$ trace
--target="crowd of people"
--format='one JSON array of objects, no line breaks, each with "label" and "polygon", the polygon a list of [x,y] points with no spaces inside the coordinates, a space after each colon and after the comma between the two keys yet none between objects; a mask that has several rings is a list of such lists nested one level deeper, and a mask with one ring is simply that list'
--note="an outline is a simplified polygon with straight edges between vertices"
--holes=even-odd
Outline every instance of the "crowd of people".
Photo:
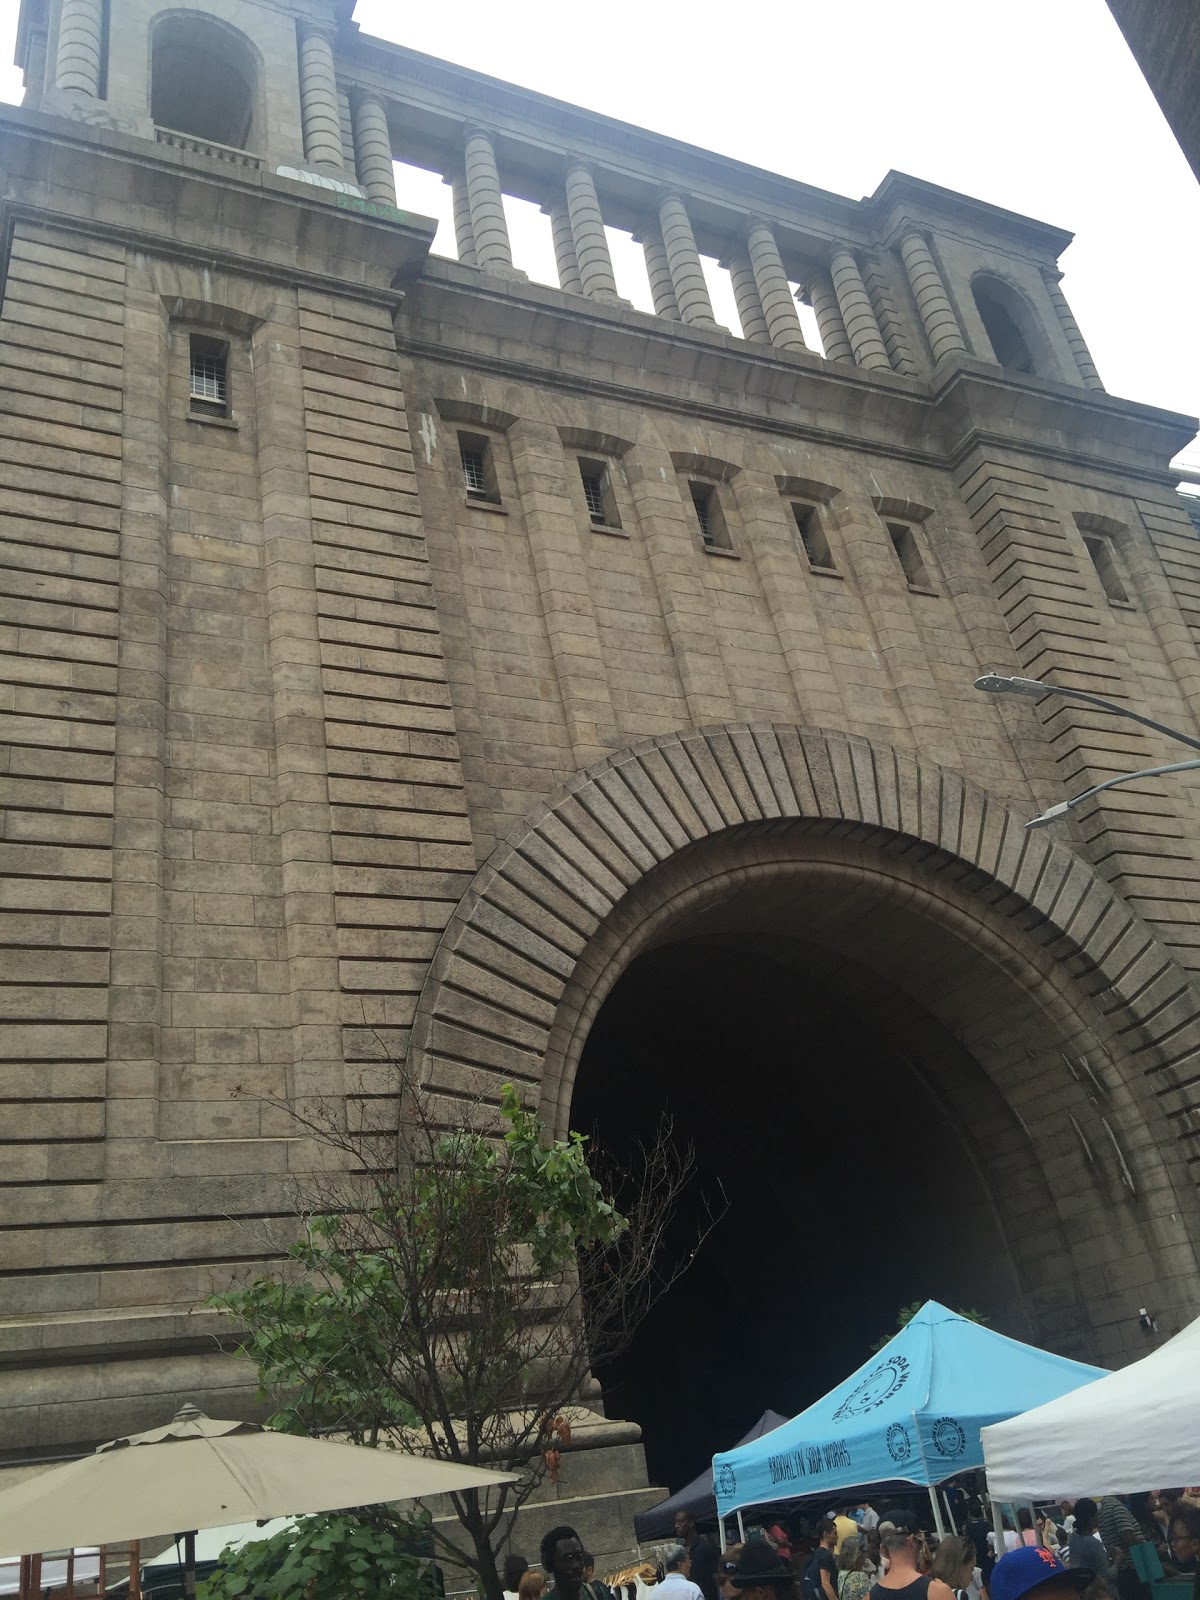
[{"label": "crowd of people", "polygon": [[1164,1490],[1126,1497],[1085,1498],[1018,1512],[1015,1524],[1003,1521],[1001,1546],[981,1500],[957,1484],[945,1496],[956,1532],[937,1536],[908,1507],[879,1513],[867,1503],[834,1507],[814,1524],[802,1518],[774,1518],[747,1528],[745,1540],[722,1551],[685,1510],[675,1518],[675,1540],[655,1560],[600,1579],[576,1531],[564,1525],[551,1529],[540,1544],[540,1571],[519,1554],[509,1555],[504,1568],[505,1600],[643,1600],[652,1588],[657,1600],[1025,1600],[1064,1600],[1068,1595],[1090,1600],[1200,1600],[1200,1489]]}]

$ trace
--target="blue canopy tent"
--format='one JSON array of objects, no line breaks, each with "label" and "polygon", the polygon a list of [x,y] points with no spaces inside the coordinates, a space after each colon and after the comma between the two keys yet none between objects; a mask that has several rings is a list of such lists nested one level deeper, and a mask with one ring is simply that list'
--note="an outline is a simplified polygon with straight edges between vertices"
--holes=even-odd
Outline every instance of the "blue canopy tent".
[{"label": "blue canopy tent", "polygon": [[[635,1516],[634,1521],[635,1536],[639,1544],[673,1537],[675,1515],[681,1511],[689,1512],[697,1523],[716,1519],[716,1503],[714,1494],[713,1471],[711,1466],[682,1489]],[[761,1437],[784,1424],[788,1420],[779,1413],[768,1409],[738,1442],[735,1449]]]},{"label": "blue canopy tent", "polygon": [[1107,1375],[1103,1369],[1071,1361],[1000,1335],[930,1300],[882,1350],[819,1401],[765,1437],[713,1457],[714,1481],[720,1519],[754,1505],[894,1482],[929,1487],[938,1524],[941,1520],[932,1486],[984,1463],[980,1428],[1019,1414]]}]

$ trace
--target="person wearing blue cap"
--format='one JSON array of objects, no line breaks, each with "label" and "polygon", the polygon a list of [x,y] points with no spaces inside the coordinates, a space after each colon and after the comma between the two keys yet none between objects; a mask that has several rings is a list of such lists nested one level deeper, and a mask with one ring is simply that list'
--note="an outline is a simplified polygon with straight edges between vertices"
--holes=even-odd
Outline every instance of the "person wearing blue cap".
[{"label": "person wearing blue cap", "polygon": [[996,1564],[991,1576],[989,1587],[990,1600],[1024,1600],[1025,1596],[1034,1595],[1036,1600],[1049,1600],[1053,1597],[1077,1597],[1094,1581],[1095,1573],[1089,1568],[1064,1566],[1049,1549],[1038,1546],[1024,1546],[1004,1555]]}]

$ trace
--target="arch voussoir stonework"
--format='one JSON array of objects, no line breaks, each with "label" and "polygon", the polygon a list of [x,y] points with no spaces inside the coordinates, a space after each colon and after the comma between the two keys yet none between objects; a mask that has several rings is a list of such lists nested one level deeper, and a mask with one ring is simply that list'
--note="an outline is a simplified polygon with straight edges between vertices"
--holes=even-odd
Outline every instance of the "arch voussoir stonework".
[{"label": "arch voussoir stonework", "polygon": [[[507,1076],[533,1087],[540,1084],[552,1035],[564,1033],[563,1007],[579,1011],[580,964],[602,925],[612,939],[652,912],[640,897],[650,876],[729,830],[758,830],[764,839],[798,821],[854,840],[890,836],[892,848],[951,878],[972,896],[981,935],[984,914],[1035,938],[1047,971],[1058,968],[1092,998],[1161,1105],[1172,1110],[1181,1140],[1191,1132],[1185,1087],[1200,1060],[1200,1020],[1189,980],[1139,918],[1083,860],[1045,833],[1029,833],[1010,809],[960,776],[892,747],[844,735],[786,725],[737,724],[662,736],[616,753],[575,777],[512,832],[484,863],[445,929],[420,997],[410,1045],[409,1069],[419,1082],[451,1092],[498,1090]],[[1001,968],[1021,963],[994,939],[990,959]],[[975,912],[959,911],[969,925]]]}]

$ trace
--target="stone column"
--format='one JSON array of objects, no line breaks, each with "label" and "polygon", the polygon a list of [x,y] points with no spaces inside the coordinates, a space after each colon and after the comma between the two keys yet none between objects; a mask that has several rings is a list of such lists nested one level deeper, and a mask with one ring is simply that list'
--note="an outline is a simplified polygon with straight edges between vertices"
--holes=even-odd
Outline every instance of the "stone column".
[{"label": "stone column", "polygon": [[747,239],[747,252],[757,286],[770,339],[776,347],[802,349],[806,346],[791,289],[774,234],[765,222],[757,221],[751,226]]},{"label": "stone column", "polygon": [[1084,385],[1090,389],[1103,390],[1104,386],[1081,331],[1060,286],[1061,274],[1043,267],[1042,274],[1050,300],[1053,305],[1067,342],[1070,347]]},{"label": "stone column", "polygon": [[541,208],[549,217],[560,287],[564,292],[581,294],[583,290],[570,216],[565,199]]},{"label": "stone column", "polygon": [[566,200],[582,292],[590,298],[613,302],[619,299],[599,201],[591,171],[583,162],[572,162],[567,169],[565,183]]},{"label": "stone column", "polygon": [[832,283],[825,275],[813,274],[806,285],[806,297],[816,316],[825,359],[829,361],[852,363],[854,358]]},{"label": "stone column", "polygon": [[442,179],[451,187],[453,219],[456,241],[457,260],[464,265],[477,265],[474,231],[469,200],[467,192],[465,174],[460,171]]},{"label": "stone column", "polygon": [[475,242],[476,264],[486,271],[511,270],[513,263],[498,171],[491,136],[481,128],[468,131],[465,146],[465,179]]},{"label": "stone column", "polygon": [[344,170],[342,134],[332,45],[328,36],[316,27],[307,24],[302,30],[300,50],[300,89],[305,159],[318,169],[340,172]]},{"label": "stone column", "polygon": [[965,352],[966,347],[956,316],[927,242],[919,232],[907,233],[900,243],[900,250],[935,363],[954,352]]},{"label": "stone column", "polygon": [[672,193],[661,197],[659,211],[663,240],[681,320],[692,325],[715,328],[716,323],[694,236],[684,203],[679,195]]},{"label": "stone column", "polygon": [[361,92],[353,108],[354,141],[358,176],[370,199],[395,207],[397,201],[390,135],[385,104],[377,94]]},{"label": "stone column", "polygon": [[751,342],[770,342],[770,334],[758,286],[749,256],[745,251],[735,251],[722,263],[729,272],[743,338]]},{"label": "stone column", "polygon": [[103,50],[103,13],[102,0],[63,0],[59,26],[55,74],[55,89],[82,94],[90,98],[98,98]]},{"label": "stone column", "polygon": [[643,249],[650,290],[656,314],[672,320],[681,320],[670,268],[661,232],[657,228],[647,227],[640,236]]},{"label": "stone column", "polygon": [[864,368],[892,370],[874,312],[856,261],[848,249],[834,253],[831,263],[831,273],[834,289],[856,363]]}]

